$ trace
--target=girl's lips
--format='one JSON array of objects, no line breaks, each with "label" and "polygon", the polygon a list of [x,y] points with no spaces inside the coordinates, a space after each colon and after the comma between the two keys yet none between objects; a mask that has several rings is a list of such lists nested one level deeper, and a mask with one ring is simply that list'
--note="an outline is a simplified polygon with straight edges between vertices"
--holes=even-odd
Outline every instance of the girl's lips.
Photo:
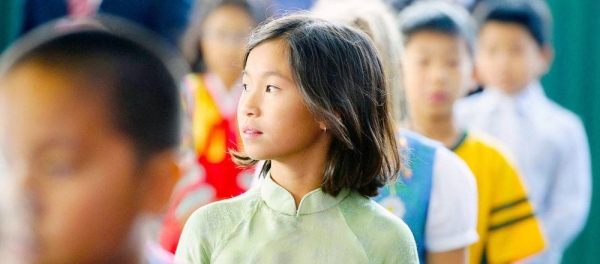
[{"label": "girl's lips", "polygon": [[251,127],[244,127],[242,130],[242,137],[248,139],[250,139],[258,137],[263,134],[262,132],[258,130]]}]

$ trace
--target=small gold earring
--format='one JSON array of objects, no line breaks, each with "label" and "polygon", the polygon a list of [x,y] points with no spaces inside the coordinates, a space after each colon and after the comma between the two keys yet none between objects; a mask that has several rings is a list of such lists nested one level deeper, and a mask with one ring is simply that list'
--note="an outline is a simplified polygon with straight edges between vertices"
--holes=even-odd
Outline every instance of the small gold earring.
[{"label": "small gold earring", "polygon": [[324,133],[328,132],[327,131],[326,125],[324,128]]}]

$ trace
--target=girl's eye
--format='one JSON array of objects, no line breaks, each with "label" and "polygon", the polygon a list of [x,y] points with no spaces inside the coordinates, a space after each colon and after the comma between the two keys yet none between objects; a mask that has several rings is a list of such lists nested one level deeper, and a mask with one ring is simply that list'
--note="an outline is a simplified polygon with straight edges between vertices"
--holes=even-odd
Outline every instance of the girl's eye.
[{"label": "girl's eye", "polygon": [[275,92],[280,89],[276,87],[271,85],[267,85],[266,90],[266,92],[270,93]]},{"label": "girl's eye", "polygon": [[242,90],[245,92],[249,91],[249,88],[247,84],[242,84],[241,87],[242,85]]}]

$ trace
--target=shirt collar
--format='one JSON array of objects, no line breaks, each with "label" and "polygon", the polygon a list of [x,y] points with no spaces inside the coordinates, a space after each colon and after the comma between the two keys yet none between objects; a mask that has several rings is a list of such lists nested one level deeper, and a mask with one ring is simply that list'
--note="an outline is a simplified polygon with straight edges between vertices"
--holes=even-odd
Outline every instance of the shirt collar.
[{"label": "shirt collar", "polygon": [[485,105],[488,105],[487,111],[492,112],[500,108],[514,107],[517,112],[522,115],[525,115],[529,112],[528,109],[533,109],[537,103],[545,98],[545,94],[539,81],[535,80],[528,84],[526,88],[519,92],[511,95],[503,92],[499,88],[489,87],[487,88],[483,95],[486,101]]},{"label": "shirt collar", "polygon": [[326,210],[339,204],[350,192],[348,188],[342,189],[339,194],[335,197],[332,196],[323,192],[321,188],[315,189],[304,196],[299,204],[297,211],[296,208],[295,201],[291,193],[273,181],[269,172],[266,176],[261,188],[261,196],[268,207],[274,210],[287,215],[294,216],[313,214]]}]

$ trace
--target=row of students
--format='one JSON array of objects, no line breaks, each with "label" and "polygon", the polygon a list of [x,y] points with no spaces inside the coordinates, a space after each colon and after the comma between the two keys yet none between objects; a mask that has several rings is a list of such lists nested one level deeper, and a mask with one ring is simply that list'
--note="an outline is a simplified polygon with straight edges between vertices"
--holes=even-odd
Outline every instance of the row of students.
[{"label": "row of students", "polygon": [[[482,75],[479,79],[485,82],[489,79],[508,82],[534,82],[546,69],[550,47],[545,36],[549,26],[547,9],[541,2],[513,1],[493,3],[479,8],[482,36],[476,37],[477,30],[468,13],[460,7],[440,2],[413,5],[401,13],[399,24],[404,54],[401,61],[402,77],[387,75],[390,80],[403,79],[407,109],[403,125],[441,142],[467,162],[477,180],[479,212],[477,222],[479,241],[471,245],[469,255],[470,263],[501,263],[517,261],[533,256],[528,261],[534,263],[555,263],[560,261],[561,252],[582,227],[589,205],[589,158],[583,128],[578,119],[553,105],[548,107],[538,91],[536,105],[550,113],[557,112],[565,132],[572,129],[575,145],[563,151],[572,155],[568,158],[552,151],[563,146],[559,136],[540,135],[540,140],[551,144],[550,154],[554,159],[539,161],[553,162],[554,166],[569,167],[577,172],[577,178],[568,181],[551,176],[536,178],[532,184],[540,188],[563,181],[560,187],[554,187],[554,195],[543,190],[545,205],[537,210],[538,219],[511,154],[494,139],[482,133],[466,129],[469,117],[459,126],[453,110],[455,101],[464,96],[474,85],[474,58],[477,52],[477,65]],[[433,153],[441,153],[411,132],[403,131],[398,137],[411,151],[406,151],[411,169],[402,173],[404,184],[386,187],[376,199],[406,221],[415,235],[421,262],[434,263],[451,259],[458,261],[465,258],[464,248],[476,240],[468,237],[468,212],[461,214],[462,218],[444,215],[436,205],[442,200],[455,206],[460,211],[468,206],[470,187],[465,183],[461,188],[463,196],[444,194],[442,189],[453,185],[435,181],[440,178],[445,180],[466,178],[436,175],[435,168],[442,164]],[[346,22],[366,32],[374,41],[382,55],[384,66],[394,65],[397,52],[387,46],[394,46],[386,17],[385,9],[359,3],[320,1],[312,11],[318,16]],[[451,229],[435,226],[437,219],[444,219],[447,223],[455,219],[462,219],[462,239],[455,238],[451,246],[434,246],[437,239],[432,234],[451,234]],[[513,61],[526,60],[519,65],[527,68],[506,72],[512,66],[506,63],[497,66],[487,60],[491,49],[501,49],[494,54],[496,63],[510,60],[507,54],[499,54],[509,49],[521,51],[512,53]],[[566,218],[574,218],[576,223],[567,229],[553,230],[545,226]],[[477,116],[478,121],[490,125],[494,119],[472,106],[462,110]],[[548,209],[562,202],[575,204],[569,209]],[[505,128],[510,133],[522,125]],[[486,91],[487,102],[495,98]],[[389,82],[388,89],[400,89]],[[547,221],[538,222],[546,214]],[[477,100],[479,95],[464,101]],[[539,153],[528,158],[544,156]],[[534,201],[537,205],[539,199],[534,195]],[[534,41],[539,38],[537,50]],[[494,92],[495,88],[489,88],[489,93]],[[544,242],[543,233],[548,240]]]},{"label": "row of students", "polygon": [[[245,146],[236,156],[238,163],[251,164],[257,159],[268,159],[267,181],[261,190],[247,193],[235,199],[214,203],[197,211],[186,225],[176,258],[183,263],[234,262],[248,258],[275,263],[296,261],[338,262],[418,263],[415,244],[410,231],[402,221],[367,197],[377,195],[378,189],[398,175],[400,163],[382,67],[375,49],[366,35],[346,26],[302,16],[291,16],[271,22],[258,30],[251,41],[244,64],[244,91],[238,116]],[[159,50],[141,40],[114,33],[115,28],[108,25],[80,26],[62,23],[58,28],[46,28],[17,44],[3,59],[0,85],[2,122],[0,137],[9,177],[24,183],[17,188],[28,212],[22,220],[31,224],[21,247],[25,263],[59,263],[78,262],[101,263],[162,263],[159,254],[143,252],[139,235],[146,217],[161,211],[180,172],[179,158],[181,103],[177,83],[181,76],[174,74]],[[324,60],[334,74],[325,74],[317,68]],[[350,55],[354,63],[345,63]]]},{"label": "row of students", "polygon": [[520,260],[539,252],[544,248],[544,239],[523,185],[515,167],[498,148],[497,143],[483,135],[458,127],[453,112],[454,101],[463,96],[473,83],[473,55],[475,51],[475,26],[466,10],[459,7],[443,3],[433,4],[416,4],[401,12],[399,24],[403,39],[404,54],[402,65],[407,102],[408,117],[405,121],[405,126],[440,142],[453,151],[466,162],[476,178],[478,194],[478,210],[477,229],[479,236],[479,241],[470,246],[469,263],[505,263]]},{"label": "row of students", "polygon": [[[375,200],[407,223],[414,235],[421,263],[465,263],[468,257],[468,246],[477,241],[477,192],[474,177],[465,162],[439,143],[401,127],[396,135],[404,158],[404,166],[398,182],[381,189],[381,193]],[[373,40],[381,55],[389,82],[387,88],[390,94],[404,94],[399,68],[402,62],[403,49],[400,45],[400,32],[395,26],[395,19],[386,6],[380,1],[374,1],[367,3],[360,1],[320,1],[311,11],[314,15],[328,19],[345,22],[367,33]],[[399,115],[399,120],[406,117],[405,101],[395,100],[396,109],[401,109],[403,115]],[[397,96],[398,99],[406,96]]]},{"label": "row of students", "polygon": [[[459,45],[459,51],[451,49],[457,47],[456,43],[427,47],[434,50],[447,48],[453,58],[441,58],[458,62],[448,62],[449,67],[441,70],[443,75],[458,68],[458,73],[431,79],[441,83],[441,89],[426,99],[417,99],[426,96],[419,90],[428,85],[419,79],[428,74],[425,70],[407,66],[407,55],[402,64],[405,82],[404,87],[408,96],[407,105],[418,105],[423,107],[406,111],[410,115],[405,120],[406,125],[426,135],[441,141],[467,161],[477,178],[479,198],[478,232],[481,240],[471,246],[470,257],[472,264],[481,260],[495,263],[522,259],[540,251],[545,246],[531,205],[514,166],[498,149],[498,144],[484,135],[472,132],[468,133],[456,126],[452,112],[453,104],[473,83],[471,77],[473,70],[472,58],[474,54],[474,35],[476,31],[466,12],[450,6],[442,6],[443,11],[435,8],[422,20],[418,20],[413,13],[412,21],[401,21],[403,37],[406,45],[415,32],[437,32],[438,36],[428,36],[434,40],[454,37],[465,44],[469,54],[464,53],[465,49]],[[349,20],[353,19],[352,15],[368,13],[368,7],[346,9],[341,6],[335,8],[336,14]],[[434,252],[444,252],[456,257],[460,247],[450,251],[440,250],[428,252],[430,262],[434,263],[438,255],[447,260],[447,254],[436,255]],[[426,260],[424,235],[416,235],[422,261]],[[389,62],[393,63],[393,56],[385,56],[383,62],[387,71],[389,84],[401,78],[390,78]],[[350,22],[364,31],[370,22],[376,23],[368,18],[364,21],[356,20]],[[382,50],[381,36],[375,31],[366,31],[376,42],[377,47]],[[436,232],[434,228],[424,228],[425,217],[421,217],[421,222],[412,227],[417,230]],[[426,140],[413,140],[415,136],[405,131],[401,136],[401,141],[422,142]],[[519,239],[521,245],[504,243],[519,238],[519,233],[528,233],[529,240]],[[416,199],[415,190],[411,190],[401,198],[407,200]],[[386,205],[394,201],[393,197],[379,197]],[[417,9],[414,13],[421,15],[429,12]],[[433,106],[427,104],[427,99],[436,101]],[[390,192],[396,194],[400,191],[395,186]],[[424,33],[418,39],[429,38]],[[469,239],[464,239],[466,246],[470,243]],[[409,222],[414,220],[409,217],[405,217]],[[414,28],[404,25],[412,23]],[[438,56],[444,52],[433,53]],[[422,116],[416,118],[410,114]],[[424,203],[429,200],[417,200]],[[465,221],[465,227],[470,221]],[[433,109],[434,113],[427,113]],[[394,90],[389,91],[394,95]]]},{"label": "row of students", "polygon": [[[452,113],[454,101],[463,95],[474,82],[471,77],[473,71],[472,56],[474,51],[475,27],[468,13],[460,7],[440,2],[414,4],[402,12],[398,23],[401,34],[403,57],[395,66],[402,68],[402,88],[406,94],[404,128],[410,128],[429,137],[440,141],[466,161],[476,178],[478,195],[467,196],[473,188],[467,184],[456,185],[461,178],[453,174],[451,170],[435,172],[435,168],[445,163],[433,155],[435,149],[411,132],[402,132],[401,142],[409,142],[410,171],[403,173],[403,184],[389,185],[377,199],[406,221],[415,235],[422,263],[443,263],[448,261],[463,263],[469,258],[471,263],[503,263],[519,260],[538,252],[544,247],[544,241],[523,187],[515,169],[487,138],[466,133],[456,127]],[[386,16],[383,8],[378,12],[361,12],[351,11],[369,9],[357,3],[350,9],[328,6],[314,11],[334,10],[338,12],[325,11],[368,31],[380,31],[390,23],[374,23]],[[478,201],[477,235],[470,229],[469,212],[475,212],[468,202]],[[391,59],[389,50],[396,48],[400,41],[388,43],[374,37],[385,58]],[[520,239],[523,233],[528,234],[529,240]],[[454,212],[439,205],[455,208]],[[398,86],[391,89],[402,89]],[[470,243],[469,251],[465,250]]]},{"label": "row of students", "polygon": [[[253,164],[257,159],[268,160],[263,172],[266,180],[262,188],[230,201],[222,202],[200,209],[186,227],[177,258],[194,262],[233,261],[252,252],[257,261],[332,261],[344,258],[414,263],[417,255],[412,237],[406,227],[361,195],[376,195],[378,187],[398,173],[398,151],[390,131],[392,124],[385,89],[384,68],[365,36],[342,25],[300,16],[293,16],[269,23],[257,31],[244,62],[244,95],[240,101],[239,118],[250,123],[241,125],[246,150],[235,154],[238,163]],[[148,65],[166,65],[148,47],[129,43],[126,37],[117,37],[98,29],[88,29],[45,40],[32,47],[23,44],[3,60],[2,83],[3,100],[4,116],[2,150],[8,154],[8,173],[24,180],[25,199],[34,205],[30,214],[36,225],[26,244],[41,261],[117,261],[123,263],[138,263],[140,256],[135,237],[140,217],[149,212],[158,212],[179,173],[176,142],[153,136],[178,137],[177,124],[169,123],[174,118],[158,119],[168,123],[161,126],[139,116],[142,112],[153,118],[166,115],[150,113],[170,107],[153,100],[165,95],[134,96],[147,84],[179,99],[178,90],[164,80],[143,79],[148,74],[175,82],[176,78],[159,66],[159,72],[142,72],[145,68],[121,58],[124,53],[138,54]],[[471,248],[471,261],[515,260],[536,250],[541,240],[528,202],[521,197],[512,203],[504,203],[522,193],[514,171],[499,152],[462,134],[457,141],[477,151],[476,155],[463,154],[466,160],[489,157],[517,192],[504,193],[482,205],[481,193],[488,189],[479,189],[479,207],[499,205],[490,211],[479,212],[479,218],[488,217],[497,224],[487,225],[490,239],[478,220],[480,241]],[[425,26],[405,33],[402,65],[405,74],[415,69],[412,80],[419,84],[419,67],[409,68],[411,55],[424,55],[415,47],[432,48],[431,43],[453,49],[454,53],[425,52],[434,66],[447,55],[456,55],[456,62],[434,69],[458,78],[446,86],[454,96],[437,96],[436,100],[451,104],[465,82],[465,62],[469,62],[469,44],[461,31],[460,14],[445,9],[425,8],[442,13],[456,28]],[[504,249],[516,227],[532,233],[530,247]],[[415,113],[426,110],[413,109],[408,75],[403,77],[408,101],[408,124],[418,130]],[[495,167],[475,167],[481,164],[471,165],[479,186],[490,186],[484,175]],[[408,184],[420,187],[428,185],[409,181],[417,177],[418,166],[401,174]],[[102,216],[103,223],[112,219],[111,231],[84,217],[91,215]],[[402,137],[411,144],[428,143],[425,139],[403,131]],[[68,208],[80,208],[72,221],[56,221],[59,215],[74,216],[64,211]],[[432,152],[443,153],[439,145],[429,144],[429,154],[410,153],[431,159]],[[380,160],[377,166],[355,167],[364,158]],[[98,136],[82,137],[92,123]],[[92,241],[95,233],[107,236],[103,244]],[[114,55],[109,68],[98,58]],[[68,50],[70,45],[81,46],[81,52],[57,52]],[[112,196],[122,203],[102,203],[92,197],[105,201]],[[95,210],[86,210],[86,201],[97,202]],[[120,185],[127,175],[142,177]],[[81,70],[66,78],[65,68]],[[338,238],[345,235],[360,238],[355,242]],[[112,116],[108,109],[117,109],[124,116]],[[54,141],[39,152],[36,144],[46,145],[46,141]],[[383,190],[400,194],[395,185]],[[103,35],[91,43],[85,41],[96,34]],[[89,246],[77,248],[78,241],[90,242]],[[112,159],[117,155],[123,166],[116,166]],[[79,220],[91,229],[77,229]],[[357,158],[354,153],[377,153]],[[85,111],[74,111],[70,107],[81,108],[92,107]],[[418,41],[437,37],[436,42]],[[324,57],[329,67],[320,67]],[[254,242],[252,251],[247,248],[250,240]],[[448,109],[437,105],[429,110]],[[54,74],[42,74],[52,67]],[[108,185],[97,189],[98,181]],[[423,166],[433,175],[433,167]],[[522,212],[522,219],[511,218]],[[468,172],[462,176],[468,184]],[[123,66],[115,71],[114,64]],[[135,107],[149,108],[136,111]],[[102,190],[116,191],[108,194]]]},{"label": "row of students", "polygon": [[[538,79],[549,69],[552,55],[551,37],[552,25],[549,9],[543,1],[487,1],[474,11],[480,29],[474,29],[465,12],[444,3],[425,4],[419,11],[418,4],[402,12],[399,23],[404,49],[403,61],[401,66],[408,109],[406,126],[444,143],[466,161],[477,178],[480,200],[479,234],[490,234],[471,247],[471,263],[522,259],[540,251],[542,243],[523,189],[515,175],[515,165],[523,172],[522,177],[531,191],[530,197],[547,243],[544,251],[527,259],[526,263],[559,263],[565,248],[582,229],[589,210],[591,180],[588,147],[583,126],[579,118],[545,98]],[[467,132],[460,127],[480,129],[491,134],[507,145],[508,161],[489,146],[498,146],[478,133]],[[456,115],[452,110],[454,101],[465,93],[461,89],[470,88],[472,75],[486,87],[483,93],[461,100],[458,105]],[[482,229],[482,208],[491,207],[489,231]],[[527,240],[522,247],[512,248],[505,241]],[[489,197],[490,205],[481,204]],[[465,53],[464,44],[472,51]],[[482,244],[485,254],[480,257]],[[498,191],[504,187],[508,192]],[[484,179],[485,174],[493,176]],[[473,59],[476,67],[473,72]]]}]

